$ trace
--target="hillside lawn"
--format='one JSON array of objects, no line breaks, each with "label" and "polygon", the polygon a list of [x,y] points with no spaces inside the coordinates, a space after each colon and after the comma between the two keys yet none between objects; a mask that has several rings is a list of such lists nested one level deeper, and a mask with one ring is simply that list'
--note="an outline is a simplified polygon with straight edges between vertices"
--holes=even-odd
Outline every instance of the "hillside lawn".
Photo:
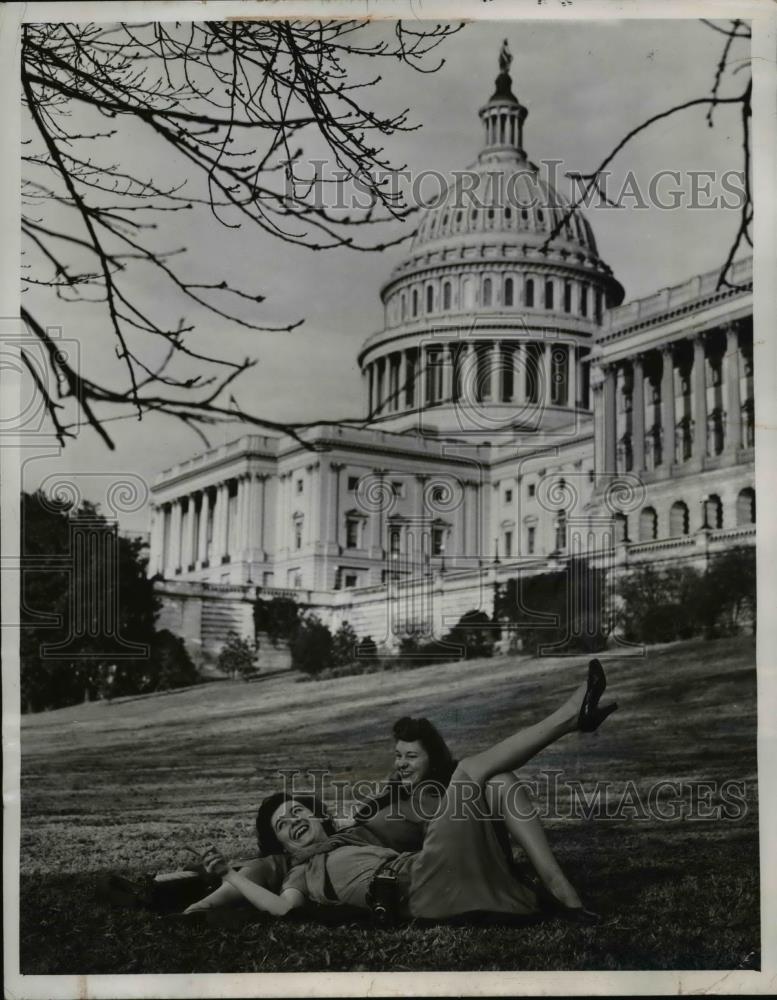
[{"label": "hillside lawn", "polygon": [[747,782],[747,812],[737,820],[641,820],[626,810],[622,819],[559,819],[548,823],[550,840],[571,879],[606,920],[600,927],[584,928],[556,921],[526,926],[416,926],[379,930],[365,922],[326,927],[299,919],[270,922],[254,911],[234,911],[228,921],[188,922],[108,907],[95,901],[95,884],[107,870],[136,875],[180,868],[190,860],[183,847],[217,843],[230,858],[254,854],[253,822],[256,803],[278,784],[277,768],[327,769],[333,779],[382,778],[391,766],[390,726],[401,714],[427,715],[437,722],[459,757],[543,716],[584,676],[585,658],[498,658],[300,684],[292,673],[249,682],[215,682],[180,692],[94,703],[23,718],[20,971],[29,974],[367,970],[757,969],[759,960],[759,888],[756,765],[756,684],[752,638],[651,647],[646,656],[605,658],[611,691],[622,707],[595,735],[573,734],[540,755],[523,771],[529,777],[550,768],[591,787],[602,778],[620,787],[633,780],[643,796],[658,779]]}]

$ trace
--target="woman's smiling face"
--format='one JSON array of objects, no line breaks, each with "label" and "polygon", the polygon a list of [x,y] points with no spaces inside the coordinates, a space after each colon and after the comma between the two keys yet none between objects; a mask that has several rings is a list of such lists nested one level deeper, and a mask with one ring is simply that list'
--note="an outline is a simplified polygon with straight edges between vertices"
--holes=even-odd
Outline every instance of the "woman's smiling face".
[{"label": "woman's smiling face", "polygon": [[420,741],[408,741],[398,740],[395,745],[395,769],[405,787],[412,788],[426,778],[429,770],[430,758]]},{"label": "woman's smiling face", "polygon": [[316,816],[309,808],[294,800],[287,800],[280,805],[272,815],[271,824],[276,837],[285,850],[292,852],[319,842],[327,838],[322,819]]}]

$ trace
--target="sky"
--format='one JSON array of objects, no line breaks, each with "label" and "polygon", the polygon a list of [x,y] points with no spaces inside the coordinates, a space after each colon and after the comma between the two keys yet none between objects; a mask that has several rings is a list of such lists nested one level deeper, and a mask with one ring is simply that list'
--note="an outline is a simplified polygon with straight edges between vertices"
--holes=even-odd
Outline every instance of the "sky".
[{"label": "sky", "polygon": [[[492,93],[501,39],[508,38],[513,56],[513,90],[529,111],[523,142],[531,160],[561,159],[559,172],[591,170],[626,132],[653,113],[710,92],[723,37],[696,21],[655,21],[470,23],[439,50],[447,62],[437,74],[421,76],[392,61],[380,66],[384,78],[368,98],[380,111],[407,108],[420,129],[385,140],[388,156],[414,171],[463,169],[475,160],[482,139],[477,110]],[[379,288],[406,252],[402,247],[371,254],[343,250],[318,252],[288,246],[254,229],[226,229],[204,211],[163,219],[159,238],[189,248],[187,260],[196,281],[226,278],[267,296],[256,317],[272,323],[306,320],[291,333],[255,333],[236,328],[214,317],[199,316],[194,341],[229,358],[255,357],[258,365],[244,376],[236,394],[241,404],[273,420],[359,417],[365,409],[356,355],[363,340],[383,325]],[[629,300],[721,265],[738,222],[735,210],[635,207],[632,199],[621,209],[591,207],[586,213],[596,235],[599,252],[625,288]],[[117,447],[112,453],[86,428],[58,454],[28,454],[24,472],[26,489],[34,489],[53,473],[71,475],[85,496],[101,501],[105,482],[128,472],[150,484],[161,470],[204,450],[197,436],[170,418],[150,417],[110,425]],[[619,190],[630,170],[644,189],[659,170],[680,170],[687,185],[688,171],[724,171],[741,169],[740,142],[735,114],[719,108],[713,129],[706,124],[704,109],[692,109],[653,126],[616,159],[609,193]],[[63,337],[76,344],[84,371],[114,377],[113,345],[96,313],[75,305],[64,306],[37,292],[29,301],[47,323],[62,326]],[[129,130],[112,142],[118,163],[142,163],[160,179],[176,177],[181,167]],[[161,286],[138,282],[137,294],[175,315],[185,315],[185,306]],[[240,436],[240,428],[231,425],[208,432],[213,445]],[[141,509],[124,519],[124,528],[146,530],[147,510]],[[374,36],[388,28],[375,23],[369,29]]]}]

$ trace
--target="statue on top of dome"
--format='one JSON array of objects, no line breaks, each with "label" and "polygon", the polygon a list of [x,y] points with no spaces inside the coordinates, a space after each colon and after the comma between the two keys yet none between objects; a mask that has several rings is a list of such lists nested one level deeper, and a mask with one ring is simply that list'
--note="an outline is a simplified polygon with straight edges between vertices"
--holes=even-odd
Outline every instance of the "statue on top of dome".
[{"label": "statue on top of dome", "polygon": [[508,39],[504,39],[499,54],[499,64],[500,72],[504,74],[509,73],[510,68],[513,58],[509,50],[509,44]]}]

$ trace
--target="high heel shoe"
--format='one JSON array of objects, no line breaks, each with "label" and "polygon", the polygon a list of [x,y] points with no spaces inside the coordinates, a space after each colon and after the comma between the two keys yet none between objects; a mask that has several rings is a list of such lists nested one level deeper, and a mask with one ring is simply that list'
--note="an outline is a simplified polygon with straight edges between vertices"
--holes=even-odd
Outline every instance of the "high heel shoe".
[{"label": "high heel shoe", "polygon": [[613,712],[617,709],[617,703],[611,703],[600,708],[599,701],[606,688],[606,677],[602,665],[598,659],[592,659],[589,663],[589,667],[587,689],[578,716],[578,728],[584,732],[593,732]]}]

